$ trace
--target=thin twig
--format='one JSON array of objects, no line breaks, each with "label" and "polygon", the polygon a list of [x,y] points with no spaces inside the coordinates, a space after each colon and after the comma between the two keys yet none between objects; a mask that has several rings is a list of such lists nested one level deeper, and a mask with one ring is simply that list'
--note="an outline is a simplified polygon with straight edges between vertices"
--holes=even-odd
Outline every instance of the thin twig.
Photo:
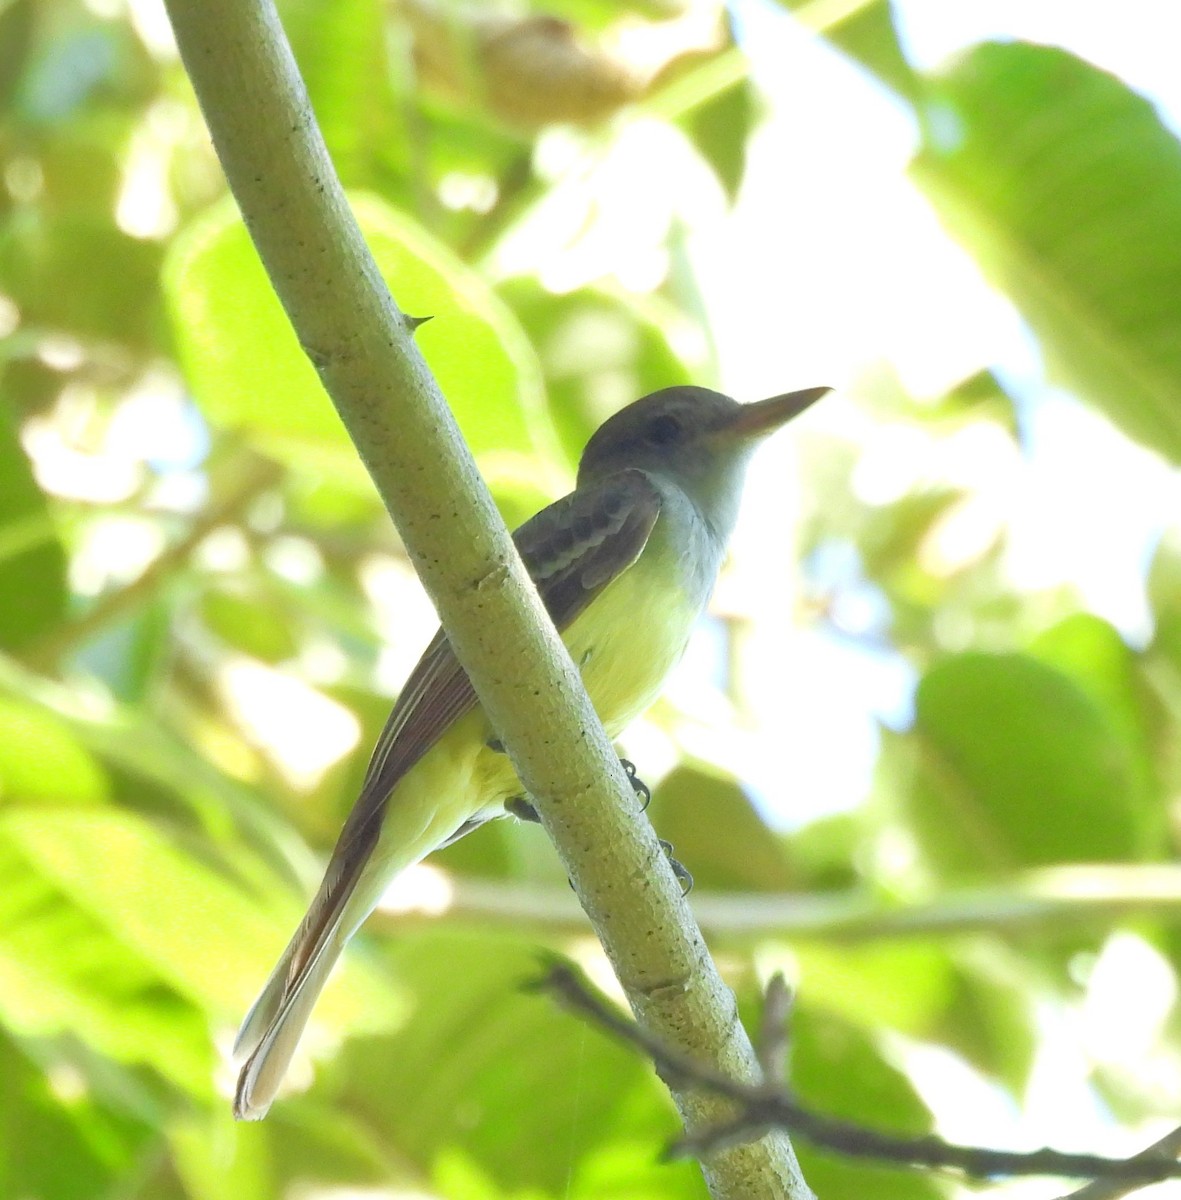
[{"label": "thin twig", "polygon": [[[1084,865],[1027,871],[1002,886],[952,890],[922,902],[889,905],[861,890],[819,894],[777,894],[724,893],[698,889],[690,899],[693,912],[708,938],[725,938],[728,943],[770,935],[852,943],[911,938],[952,937],[980,931],[996,936],[1032,929],[1058,930],[1082,926],[1106,926],[1118,918],[1149,913],[1166,920],[1181,920],[1181,868],[1171,864]],[[518,928],[540,927],[552,932],[583,933],[587,922],[568,886],[481,880],[455,875],[451,905],[442,916],[449,920],[469,920]],[[404,929],[407,921],[439,919],[440,913],[426,917],[398,912],[397,929]],[[379,926],[383,919],[380,907],[375,919]]]},{"label": "thin twig", "polygon": [[752,1086],[738,1082],[672,1051],[614,1009],[569,962],[551,961],[544,976],[531,986],[552,995],[569,1010],[584,1015],[620,1039],[641,1049],[653,1060],[660,1074],[710,1091],[740,1105],[740,1116],[700,1135],[681,1139],[668,1150],[669,1157],[696,1156],[779,1127],[803,1137],[815,1146],[850,1157],[871,1158],[900,1165],[956,1169],[973,1178],[1025,1175],[1049,1175],[1100,1178],[1138,1185],[1181,1177],[1181,1163],[1173,1159],[1142,1154],[1128,1159],[1112,1159],[1085,1153],[1066,1153],[1047,1148],[1028,1152],[1005,1151],[950,1143],[931,1135],[910,1138],[892,1135],[808,1110],[777,1085]]},{"label": "thin twig", "polygon": [[[1095,1179],[1061,1200],[1119,1200],[1141,1185],[1124,1180]],[[1176,1157],[1181,1151],[1181,1127],[1177,1127],[1136,1156],[1136,1158],[1150,1158],[1160,1156]]]}]

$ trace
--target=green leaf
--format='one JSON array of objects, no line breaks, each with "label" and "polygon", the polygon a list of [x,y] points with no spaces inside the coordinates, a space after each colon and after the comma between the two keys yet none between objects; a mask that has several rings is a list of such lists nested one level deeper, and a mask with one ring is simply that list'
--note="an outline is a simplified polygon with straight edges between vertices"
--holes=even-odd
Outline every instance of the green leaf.
[{"label": "green leaf", "polygon": [[937,1039],[955,1049],[979,1069],[999,1079],[1017,1096],[1023,1091],[1038,1048],[1030,982],[1030,961],[991,940],[970,940],[955,957],[945,1008],[938,1021],[926,1032],[928,1040]]},{"label": "green leaf", "polygon": [[[249,895],[206,849],[204,858],[171,841],[151,823],[125,812],[56,810],[52,814],[11,812],[0,823],[0,836],[39,887],[56,891],[71,908],[70,921],[110,933],[123,947],[128,960],[142,962],[158,983],[217,1017],[236,1019],[263,980],[299,918],[298,901],[278,888],[263,895]],[[391,1014],[389,989],[354,969],[350,988],[328,988],[321,1012],[329,1021],[347,1021],[362,1029],[387,1028]]]},{"label": "green leaf", "polygon": [[670,11],[663,0],[582,0],[555,0],[546,4],[546,11],[569,22],[581,31],[598,32],[619,24],[621,20],[634,19],[660,20],[668,17]]},{"label": "green leaf", "polygon": [[175,650],[175,605],[166,591],[143,599],[139,607],[118,617],[69,651],[67,657],[71,664],[99,679],[121,702],[132,704],[143,701],[152,694],[154,686],[170,664]]},{"label": "green leaf", "polygon": [[102,338],[145,349],[156,347],[157,295],[161,250],[156,242],[133,237],[110,225],[109,218],[64,216],[50,218],[18,209],[0,227],[0,276],[28,326],[70,330],[76,336]]},{"label": "green leaf", "polygon": [[694,145],[716,175],[731,204],[735,200],[745,172],[747,143],[759,114],[756,92],[749,80],[744,79],[690,110],[681,120]]},{"label": "green leaf", "polygon": [[793,947],[792,955],[798,965],[801,993],[813,1004],[832,1014],[865,1027],[885,1026],[911,1033],[923,1032],[944,1006],[952,986],[951,969],[945,947],[932,943],[910,942],[880,946],[839,944],[832,946],[809,940]]},{"label": "green leaf", "polygon": [[201,600],[201,615],[208,628],[229,645],[268,663],[277,663],[291,658],[298,650],[299,640],[292,623],[292,615],[285,611],[279,596],[266,594],[263,589],[224,585],[210,587]]},{"label": "green leaf", "polygon": [[1000,425],[1015,439],[1018,431],[1017,415],[1013,398],[993,372],[982,370],[963,379],[948,391],[933,405],[928,402],[916,403],[906,394],[891,402],[891,409],[897,413],[899,406],[909,413],[932,422],[941,421],[961,427],[987,418]]},{"label": "green leaf", "polygon": [[1152,105],[1113,77],[1059,49],[1016,43],[982,45],[931,83],[918,110],[925,143],[911,170],[947,225],[1013,299],[1038,336],[1052,370],[1130,435],[1176,461],[1181,459],[1181,339],[1176,338],[1176,306],[1181,277],[1181,146],[1164,126]]},{"label": "green leaf", "polygon": [[17,437],[17,430],[6,412],[0,408],[0,647],[11,649],[26,646],[57,624],[65,614],[68,597],[65,554],[55,532],[45,498],[32,475],[31,467]]},{"label": "green leaf", "polygon": [[[53,838],[70,821],[10,812],[0,818],[0,871],[6,883],[0,895],[0,1015],[6,1027],[26,1037],[74,1036],[117,1061],[149,1065],[185,1089],[200,1095],[206,1091],[212,1063],[206,1025],[195,1007],[178,995],[127,940],[81,905],[28,853],[28,838]],[[109,849],[100,841],[89,842],[90,857],[103,858]]]},{"label": "green leaf", "polygon": [[554,867],[556,856],[552,845],[543,833],[540,843],[527,825],[516,821],[496,821],[485,824],[475,836],[468,836],[432,854],[429,861],[433,865],[452,873],[486,878],[509,879],[533,877],[530,869],[538,856],[529,851],[539,851],[543,870],[547,866],[551,869],[544,877],[551,881],[563,878],[560,866]]},{"label": "green leaf", "polygon": [[1027,655],[967,653],[940,662],[920,682],[915,703],[920,766],[909,800],[915,830],[931,863],[951,875],[969,877],[1058,862],[1139,860],[1163,852],[1161,822],[1145,786],[1145,772],[1116,715],[1066,674]]},{"label": "green leaf", "polygon": [[561,1188],[504,1186],[471,1155],[454,1148],[444,1148],[431,1171],[432,1195],[446,1196],[448,1200],[558,1200],[665,1200],[709,1200],[699,1166],[689,1160],[662,1162],[655,1151],[661,1143],[622,1141],[605,1143],[577,1161],[573,1161]]},{"label": "green leaf", "polygon": [[690,371],[671,340],[679,322],[684,328],[685,318],[676,311],[646,308],[636,299],[591,287],[561,296],[549,293],[531,278],[517,278],[502,285],[500,291],[527,331],[542,361],[553,415],[569,459],[575,463],[593,430],[612,412],[640,396],[663,387],[692,382]]},{"label": "green leaf", "polygon": [[368,1124],[397,1139],[395,1152],[428,1170],[442,1152],[469,1155],[496,1184],[515,1195],[515,1189],[539,1188],[546,1194],[564,1195],[568,1178],[606,1167],[591,1165],[602,1150],[626,1153],[632,1172],[650,1164],[661,1141],[675,1133],[676,1117],[657,1101],[659,1090],[646,1063],[565,1013],[544,996],[522,993],[522,984],[540,973],[533,943],[491,930],[460,933],[437,931],[401,936],[388,949],[399,982],[415,1000],[411,1017],[394,1038],[364,1039],[349,1045],[322,1081],[334,1109],[344,1107],[363,1114]]},{"label": "green leaf", "polygon": [[[216,425],[248,430],[269,448],[369,488],[365,475],[343,428],[288,323],[235,209],[228,201],[212,208],[176,240],[165,267],[166,292],[188,380],[208,418]],[[352,196],[354,210],[380,268],[406,313],[434,318],[415,335],[476,455],[533,457],[552,453],[552,433],[544,407],[540,372],[529,343],[512,316],[479,277],[412,220],[371,195]]]},{"label": "green leaf", "polygon": [[0,109],[9,109],[29,60],[36,23],[36,11],[33,0],[12,0],[0,9]]},{"label": "green leaf", "polygon": [[1100,707],[1133,754],[1133,765],[1144,769],[1138,790],[1147,793],[1152,787],[1149,759],[1150,726],[1145,707],[1147,693],[1140,678],[1135,656],[1111,623],[1087,613],[1077,613],[1063,620],[1042,633],[1029,645],[1029,653],[1067,675]]},{"label": "green leaf", "polygon": [[385,513],[376,494],[372,489],[360,493],[356,488],[342,484],[335,476],[322,473],[314,474],[302,471],[291,473],[285,482],[284,494],[289,520],[296,527],[309,527],[312,533],[352,526],[363,526],[377,517],[384,520]]},{"label": "green leaf", "polygon": [[[358,1183],[381,1187],[395,1195],[404,1188],[414,1196],[414,1185],[421,1185],[422,1174],[400,1154],[396,1141],[397,1120],[380,1126],[338,1104],[329,1105],[318,1102],[314,1092],[305,1097],[282,1097],[263,1125],[255,1127],[258,1136],[266,1138],[266,1161],[274,1181],[268,1194],[283,1198],[298,1194],[310,1179],[323,1186],[338,1183],[354,1189]],[[242,1193],[230,1191],[225,1200],[237,1200]],[[336,1189],[325,1186],[329,1194]]]},{"label": "green leaf", "polygon": [[[889,0],[870,0],[846,7],[846,12],[823,30],[824,36],[851,58],[876,75],[882,82],[904,96],[916,96],[921,90],[921,83],[917,78],[900,45]],[[809,0],[788,0],[788,7],[793,9],[806,8]]]},{"label": "green leaf", "polygon": [[76,1200],[81,1196],[109,1196],[113,1187],[135,1169],[135,1161],[157,1131],[149,1126],[103,1110],[85,1091],[84,1081],[58,1063],[45,1064],[52,1070],[43,1071],[17,1041],[0,1035],[0,1076],[5,1082],[0,1091],[0,1126],[4,1131],[4,1149],[0,1157],[0,1195],[41,1200]]},{"label": "green leaf", "polygon": [[108,784],[105,774],[95,759],[76,739],[66,724],[44,708],[21,701],[0,697],[0,799],[6,804],[86,805],[100,803],[108,798]]},{"label": "green leaf", "polygon": [[184,1183],[184,1195],[195,1200],[241,1200],[246,1196],[260,1199],[280,1196],[274,1181],[274,1165],[271,1161],[269,1139],[262,1137],[235,1136],[229,1127],[231,1123],[228,1104],[223,1104],[206,1118],[170,1122],[167,1132],[175,1169]]},{"label": "green leaf", "polygon": [[298,0],[284,5],[283,21],[322,133],[336,169],[348,187],[367,180],[369,155],[391,134],[403,131],[389,127],[393,109],[385,12],[378,0],[334,0],[328,5],[319,0]]},{"label": "green leaf", "polygon": [[798,876],[797,888],[813,892],[852,890],[861,882],[862,876],[856,865],[867,835],[864,813],[832,814],[810,822],[785,837],[788,855]]},{"label": "green leaf", "polygon": [[737,782],[697,765],[687,764],[678,767],[660,785],[653,796],[650,816],[661,836],[672,843],[674,856],[689,869],[698,887],[734,891],[747,890],[784,891],[796,883],[779,840],[763,821]]},{"label": "green leaf", "polygon": [[1174,526],[1165,532],[1157,546],[1148,574],[1147,585],[1148,597],[1155,624],[1152,650],[1172,663],[1175,670],[1181,670],[1181,528]]},{"label": "green leaf", "polygon": [[[888,1064],[869,1032],[807,1003],[806,992],[792,1017],[789,1084],[803,1102],[819,1111],[904,1136],[928,1132],[931,1116],[902,1072]],[[944,1193],[921,1169],[888,1169],[869,1162],[837,1158],[831,1153],[819,1152],[802,1142],[797,1146],[806,1177],[816,1194],[828,1200],[929,1200],[935,1200]]]}]

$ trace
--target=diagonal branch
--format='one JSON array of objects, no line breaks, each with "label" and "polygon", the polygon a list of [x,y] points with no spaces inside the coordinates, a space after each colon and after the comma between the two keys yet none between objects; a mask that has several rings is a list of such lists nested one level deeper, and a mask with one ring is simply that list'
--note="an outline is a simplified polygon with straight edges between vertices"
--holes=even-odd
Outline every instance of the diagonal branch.
[{"label": "diagonal branch", "polygon": [[[737,1079],[758,1079],[758,1062],[738,1018],[735,998],[719,977],[649,823],[635,818],[633,794],[561,641],[547,618],[430,372],[412,340],[412,330],[388,292],[345,201],[271,0],[166,0],[177,41],[232,190],[280,300],[382,496],[476,692],[530,794],[639,1019],[661,1037]],[[758,1142],[705,1155],[702,1166],[713,1197],[746,1200],[811,1197],[785,1134],[773,1133]],[[695,1090],[673,1090],[687,1128],[694,1131],[724,1119],[733,1111],[726,1100]]]},{"label": "diagonal branch", "polygon": [[[1124,1179],[1095,1179],[1076,1191],[1072,1192],[1061,1200],[1118,1200],[1140,1187],[1138,1183]],[[1163,1157],[1176,1158],[1181,1152],[1181,1127],[1172,1130],[1131,1161]]]}]

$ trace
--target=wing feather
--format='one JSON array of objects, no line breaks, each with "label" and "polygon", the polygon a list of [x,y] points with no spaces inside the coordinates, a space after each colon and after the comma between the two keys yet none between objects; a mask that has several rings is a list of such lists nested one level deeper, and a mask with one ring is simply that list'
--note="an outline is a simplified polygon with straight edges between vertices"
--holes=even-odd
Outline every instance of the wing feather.
[{"label": "wing feather", "polygon": [[[317,895],[288,949],[283,992],[293,992],[329,937],[336,931],[345,906],[378,839],[385,808],[398,782],[452,724],[478,703],[469,680],[440,629],[410,675],[377,742],[358,799],[343,828]],[[541,511],[513,534],[516,544],[555,626],[562,632],[606,586],[637,560],[661,511],[661,495],[649,476],[640,470],[627,470],[565,496]]]}]

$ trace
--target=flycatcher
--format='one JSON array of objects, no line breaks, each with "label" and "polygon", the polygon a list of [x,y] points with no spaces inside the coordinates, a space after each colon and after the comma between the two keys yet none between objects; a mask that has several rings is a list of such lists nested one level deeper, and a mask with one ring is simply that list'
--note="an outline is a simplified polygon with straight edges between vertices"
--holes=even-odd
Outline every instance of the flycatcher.
[{"label": "flycatcher", "polygon": [[[677,663],[713,588],[738,511],[746,465],[756,443],[830,390],[815,387],[747,405],[700,387],[674,387],[643,397],[609,419],[594,433],[580,460],[576,489],[529,519],[514,535],[519,552],[582,677],[607,733],[614,738],[655,699],[669,670]],[[444,634],[439,630],[409,677],[375,747],[358,800],[346,822],[312,905],[243,1023],[234,1049],[242,1064],[233,1108],[237,1119],[261,1119],[270,1107],[319,993],[342,950],[397,873],[492,818],[529,811],[527,797]]]}]

